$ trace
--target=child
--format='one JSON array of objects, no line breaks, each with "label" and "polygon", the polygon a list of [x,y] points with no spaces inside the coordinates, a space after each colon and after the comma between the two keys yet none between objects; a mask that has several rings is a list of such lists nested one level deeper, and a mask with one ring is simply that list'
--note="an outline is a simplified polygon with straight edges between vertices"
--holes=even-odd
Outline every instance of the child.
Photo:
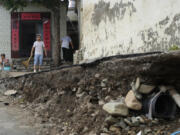
[{"label": "child", "polygon": [[41,71],[41,67],[43,62],[43,49],[45,53],[45,56],[47,56],[47,52],[43,41],[41,41],[41,35],[37,35],[36,37],[36,41],[35,41],[31,51],[31,56],[33,56],[33,53],[35,49],[34,64],[34,72],[37,72],[37,66],[39,66],[39,71]]},{"label": "child", "polygon": [[4,70],[4,67],[8,66],[9,68],[10,66],[8,58],[7,60],[5,54],[1,54],[1,60],[0,61],[1,69]]}]

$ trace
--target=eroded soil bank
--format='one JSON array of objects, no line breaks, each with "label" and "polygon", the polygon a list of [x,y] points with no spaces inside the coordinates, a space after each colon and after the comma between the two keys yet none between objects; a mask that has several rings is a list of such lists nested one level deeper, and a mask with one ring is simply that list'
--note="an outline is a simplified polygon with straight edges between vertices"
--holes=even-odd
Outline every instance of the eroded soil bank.
[{"label": "eroded soil bank", "polygon": [[[158,53],[145,55],[125,56],[120,56],[109,58],[100,59],[90,63],[68,67],[61,68],[51,71],[43,72],[35,74],[30,74],[19,77],[8,78],[0,80],[0,87],[2,92],[9,89],[13,89],[18,90],[19,95],[22,95],[22,99],[16,98],[14,103],[23,104],[25,108],[32,111],[35,117],[41,118],[43,124],[47,123],[47,126],[39,132],[39,134],[56,135],[98,135],[104,133],[108,135],[118,134],[114,131],[108,131],[108,128],[104,122],[108,115],[102,108],[103,104],[109,101],[126,95],[131,88],[131,82],[138,77],[142,78],[144,82],[155,85],[170,85],[175,86],[176,90],[180,90],[180,52],[174,52],[170,53]],[[161,120],[157,123],[148,123],[143,126],[134,126],[127,129],[119,128],[121,135],[135,135],[142,129],[146,127],[152,131],[151,134],[166,135],[175,131],[180,127],[178,112],[175,120]],[[137,116],[143,114],[140,112],[135,112],[131,111],[130,116]],[[106,83],[102,84],[103,79]]]}]

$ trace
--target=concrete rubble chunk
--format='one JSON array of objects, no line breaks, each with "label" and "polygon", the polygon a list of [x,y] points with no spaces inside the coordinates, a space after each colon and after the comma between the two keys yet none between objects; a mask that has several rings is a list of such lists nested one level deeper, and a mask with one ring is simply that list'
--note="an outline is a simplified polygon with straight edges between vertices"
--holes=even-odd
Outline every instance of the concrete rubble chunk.
[{"label": "concrete rubble chunk", "polygon": [[138,90],[140,93],[144,94],[148,94],[152,92],[154,90],[155,86],[151,85],[141,84]]},{"label": "concrete rubble chunk", "polygon": [[134,92],[131,90],[130,90],[127,95],[125,99],[125,104],[126,102],[127,107],[133,110],[141,110],[142,108],[142,103],[136,99]]},{"label": "concrete rubble chunk", "polygon": [[11,96],[17,94],[17,91],[15,90],[8,90],[3,94],[6,96]]},{"label": "concrete rubble chunk", "polygon": [[132,117],[131,119],[133,127],[134,126],[139,126],[140,122],[136,117]]},{"label": "concrete rubble chunk", "polygon": [[170,91],[169,89],[169,92],[172,97],[180,109],[180,95],[175,89],[171,89]]},{"label": "concrete rubble chunk", "polygon": [[100,74],[95,74],[95,78],[99,78],[100,76]]},{"label": "concrete rubble chunk", "polygon": [[140,79],[139,76],[136,80],[135,86],[135,90],[138,90],[140,86]]},{"label": "concrete rubble chunk", "polygon": [[119,102],[117,101],[112,101],[108,103],[103,106],[103,109],[107,112],[112,115],[123,116],[127,116],[129,113],[129,111],[127,107],[124,102],[120,101]]},{"label": "concrete rubble chunk", "polygon": [[141,123],[144,124],[145,123],[145,119],[144,121],[143,117],[139,116],[135,118]]},{"label": "concrete rubble chunk", "polygon": [[132,82],[131,85],[131,86],[136,98],[138,99],[142,99],[142,97],[141,92],[140,94],[138,90],[140,86],[140,79],[138,78],[137,77],[136,82]]}]

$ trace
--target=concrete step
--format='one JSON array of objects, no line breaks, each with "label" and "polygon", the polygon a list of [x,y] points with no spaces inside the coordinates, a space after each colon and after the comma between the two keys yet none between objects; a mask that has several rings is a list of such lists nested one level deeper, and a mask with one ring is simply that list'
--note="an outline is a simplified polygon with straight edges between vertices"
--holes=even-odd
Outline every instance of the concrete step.
[{"label": "concrete step", "polygon": [[[17,73],[17,71],[24,72],[33,71],[34,67],[33,69],[33,66],[29,66],[26,70],[26,68],[22,66],[18,66],[20,67],[17,67],[13,69],[12,70],[12,71],[16,71]],[[41,66],[41,70],[50,70],[51,68],[51,66]]]},{"label": "concrete step", "polygon": [[[18,64],[22,64],[22,62],[28,60],[28,58],[22,58],[20,59],[12,59],[12,63],[15,65]],[[53,62],[51,58],[44,58],[43,61],[44,64],[52,64]],[[34,60],[35,59],[31,59],[30,64],[33,64]]]},{"label": "concrete step", "polygon": [[[32,63],[34,63],[34,59],[32,58],[29,64],[29,66],[27,70],[22,63],[24,61],[28,60],[28,58],[19,58],[17,59],[12,59],[13,67],[12,71],[22,71],[20,72],[25,71],[25,72],[29,71],[33,71],[34,64]],[[52,65],[53,67],[53,62],[51,58],[44,58],[43,63],[43,65],[41,67],[42,70],[50,70],[51,68]]]}]

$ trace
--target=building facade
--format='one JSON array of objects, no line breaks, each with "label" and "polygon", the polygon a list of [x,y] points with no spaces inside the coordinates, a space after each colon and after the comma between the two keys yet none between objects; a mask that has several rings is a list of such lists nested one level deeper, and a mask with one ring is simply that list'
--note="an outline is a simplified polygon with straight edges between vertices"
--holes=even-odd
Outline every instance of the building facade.
[{"label": "building facade", "polygon": [[[29,57],[32,46],[35,39],[36,34],[41,34],[42,38],[45,43],[46,48],[48,52],[48,57],[53,57],[54,47],[54,30],[53,23],[54,25],[53,19],[53,13],[48,9],[44,7],[37,5],[29,5],[22,11],[15,12],[11,12],[7,10],[2,6],[0,4],[0,53],[5,53],[7,57],[7,58],[12,59],[20,58]],[[61,17],[60,18],[60,31],[61,36],[59,39],[64,36],[66,35],[67,27],[66,28],[67,13],[67,9],[65,4],[61,5],[60,13]]]},{"label": "building facade", "polygon": [[79,21],[81,25],[80,32],[80,49],[76,52],[74,56],[76,60],[75,63],[77,63],[91,59],[95,59],[101,57],[111,56],[121,54],[126,54],[139,53],[159,51],[167,51],[171,46],[175,45],[180,46],[180,10],[179,6],[180,2],[179,0],[130,0],[80,0],[79,9],[79,15],[81,18]]}]

